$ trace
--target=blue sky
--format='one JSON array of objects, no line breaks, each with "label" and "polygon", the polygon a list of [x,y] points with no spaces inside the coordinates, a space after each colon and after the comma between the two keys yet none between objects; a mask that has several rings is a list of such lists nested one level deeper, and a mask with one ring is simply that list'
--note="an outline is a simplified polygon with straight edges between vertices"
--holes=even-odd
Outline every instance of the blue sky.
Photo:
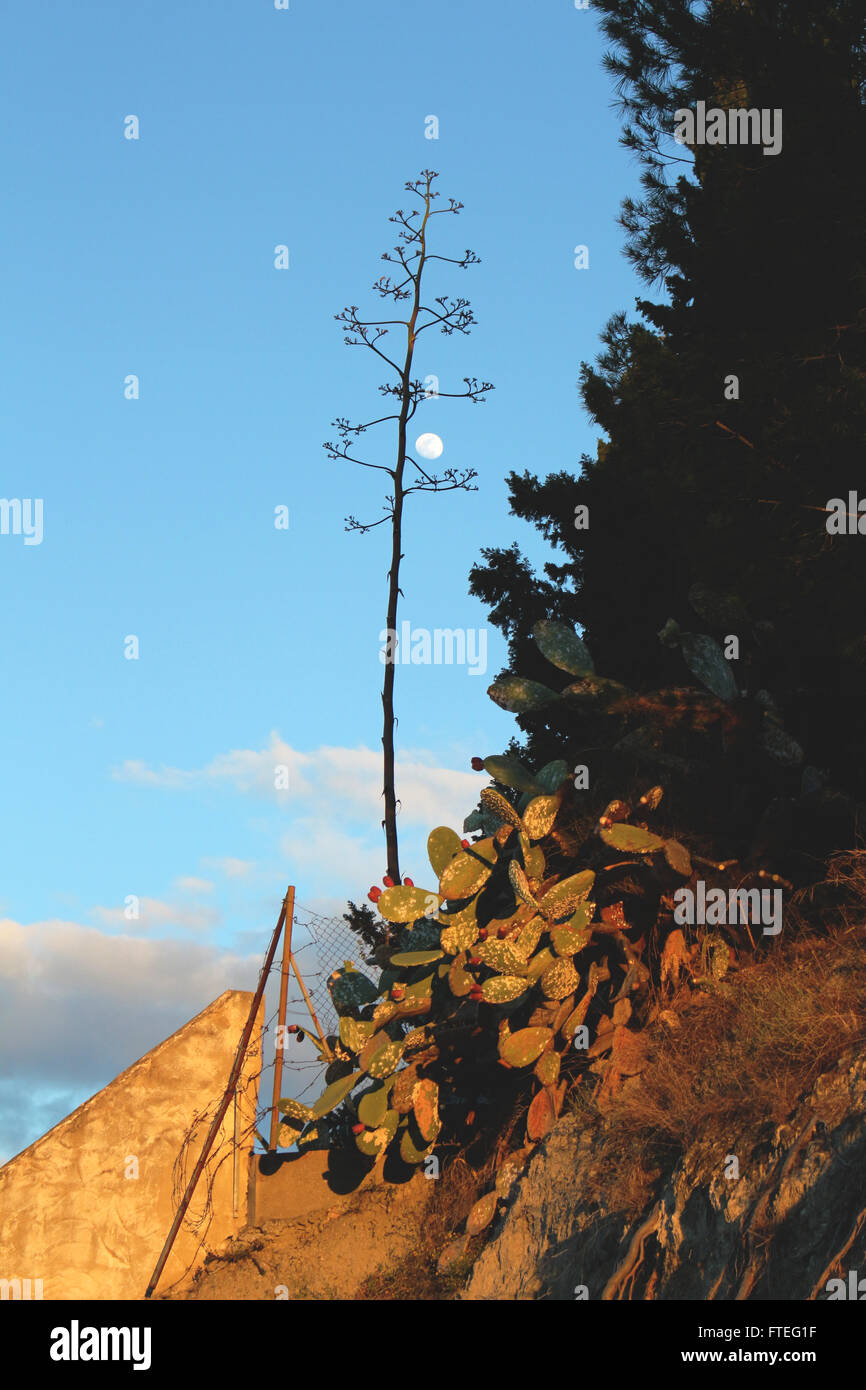
[{"label": "blue sky", "polygon": [[[0,591],[7,677],[2,687],[0,841],[0,1162],[11,1156],[228,987],[251,988],[287,883],[296,883],[299,903],[335,913],[382,875],[379,634],[384,625],[387,528],[362,537],[344,532],[344,517],[381,514],[381,475],[326,459],[334,416],[375,417],[383,373],[370,352],[346,347],[334,315],[353,302],[374,316],[381,303],[370,289],[396,236],[388,217],[409,202],[403,185],[427,166],[439,171],[438,189],[466,204],[459,218],[437,218],[435,250],[455,255],[472,246],[482,265],[431,269],[427,294],[467,294],[478,322],[469,338],[427,334],[415,367],[457,391],[465,374],[496,383],[486,403],[427,401],[415,421],[444,439],[443,465],[477,468],[479,492],[409,500],[400,614],[416,628],[482,628],[487,614],[466,590],[481,547],[519,541],[541,560],[535,535],[507,515],[507,472],[572,468],[597,439],[575,390],[580,361],[595,356],[603,323],[641,293],[615,223],[621,199],[637,188],[637,165],[618,144],[619,125],[595,16],[565,0],[438,0],[290,0],[176,0],[134,5],[54,1],[6,13],[2,84],[4,221],[3,497],[43,500],[42,543],[0,534]],[[442,821],[460,827],[482,784],[468,758],[502,750],[515,726],[485,695],[505,656],[501,637],[490,628],[485,676],[458,666],[400,666],[396,672],[403,870],[424,884],[426,831]],[[374,458],[393,461],[393,435],[367,435]],[[274,790],[274,766],[289,767],[289,791]],[[290,269],[274,269],[275,246],[289,246]],[[574,269],[576,245],[589,247],[589,270]],[[126,116],[139,117],[139,140],[123,138]],[[138,921],[123,916],[129,894],[141,899]],[[289,507],[289,530],[273,527],[278,505]],[[124,397],[128,375],[140,378],[139,400]],[[127,636],[139,638],[139,659],[124,658]],[[438,140],[425,139],[430,114],[439,118]]]}]

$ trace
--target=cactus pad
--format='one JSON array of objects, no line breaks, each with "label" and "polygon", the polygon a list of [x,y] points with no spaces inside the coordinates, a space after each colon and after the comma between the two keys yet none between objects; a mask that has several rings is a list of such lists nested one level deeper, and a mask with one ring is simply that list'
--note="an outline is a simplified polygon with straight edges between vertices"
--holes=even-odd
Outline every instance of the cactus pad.
[{"label": "cactus pad", "polygon": [[538,904],[529,886],[526,874],[517,861],[513,859],[509,861],[508,870],[509,880],[517,898],[529,905],[537,908]]},{"label": "cactus pad", "polygon": [[375,1029],[375,1024],[371,1022],[356,1021],[352,1016],[344,1015],[339,1019],[339,1040],[350,1052],[359,1053]]},{"label": "cactus pad", "polygon": [[664,792],[663,786],[655,785],[646,792],[641,798],[641,803],[645,804],[650,811],[656,810],[663,798]]},{"label": "cactus pad", "polygon": [[417,1068],[413,1065],[409,1065],[396,1073],[391,1092],[391,1106],[401,1115],[409,1114],[413,1107],[413,1096],[417,1079]]},{"label": "cactus pad", "polygon": [[334,1110],[348,1095],[361,1078],[363,1072],[357,1071],[345,1077],[330,1084],[312,1107],[314,1117],[318,1119]]},{"label": "cactus pad", "polygon": [[552,794],[558,790],[563,782],[570,777],[568,764],[563,759],[557,759],[545,765],[536,776],[536,781],[544,792]]},{"label": "cactus pad", "polygon": [[538,788],[537,783],[531,772],[517,759],[509,755],[488,757],[484,759],[484,768],[493,779],[503,785],[521,791],[535,792]]},{"label": "cactus pad", "polygon": [[545,924],[537,914],[527,922],[522,925],[509,939],[507,944],[511,947],[512,951],[518,955],[523,963],[527,963],[538,944]]},{"label": "cactus pad", "polygon": [[548,999],[561,1000],[575,991],[579,985],[579,977],[570,959],[565,956],[556,961],[541,977],[541,986],[542,992]]},{"label": "cactus pad", "polygon": [[388,999],[377,1005],[373,1012],[372,1020],[374,1025],[374,1029],[379,1029],[396,1017],[399,1009],[398,1003],[390,999]]},{"label": "cactus pad", "polygon": [[404,951],[429,950],[440,948],[440,936],[441,930],[438,918],[424,917],[402,926],[398,935],[397,945],[399,950]]},{"label": "cactus pad", "polygon": [[400,1118],[396,1111],[388,1111],[384,1116],[381,1124],[371,1131],[356,1136],[356,1146],[366,1157],[377,1157],[381,1155],[395,1136]]},{"label": "cactus pad", "polygon": [[540,879],[544,876],[546,863],[544,854],[540,846],[534,846],[524,853],[524,869],[528,879]]},{"label": "cactus pad", "polygon": [[532,1151],[531,1147],[527,1146],[509,1154],[498,1170],[495,1181],[495,1190],[500,1199],[507,1199],[510,1195],[512,1188],[524,1169],[526,1162]]},{"label": "cactus pad", "polygon": [[584,1023],[588,1009],[594,994],[594,990],[588,990],[581,1000],[562,1025],[559,1031],[566,1040],[572,1038],[578,1027]]},{"label": "cactus pad", "polygon": [[545,911],[549,912],[557,903],[572,899],[579,901],[586,899],[591,891],[595,880],[595,873],[589,869],[561,880],[552,887],[544,896],[542,901]]},{"label": "cactus pad", "polygon": [[436,950],[422,950],[411,952],[400,952],[390,957],[391,964],[401,969],[416,966],[430,964],[441,959],[444,953],[440,948]]},{"label": "cactus pad", "polygon": [[530,960],[524,971],[526,978],[533,980],[539,979],[555,962],[555,957],[549,948],[545,947],[535,953]]},{"label": "cactus pad", "polygon": [[561,797],[557,794],[537,796],[530,801],[523,814],[523,828],[531,840],[540,840],[549,834],[553,826],[561,804]]},{"label": "cactus pad", "polygon": [[489,978],[481,986],[482,992],[485,1002],[495,1004],[511,1002],[525,992],[528,987],[527,980],[517,976],[507,975],[502,975]]},{"label": "cactus pad", "polygon": [[477,922],[473,917],[465,921],[457,922],[451,926],[443,927],[440,938],[442,949],[449,954],[454,955],[471,947],[478,937],[478,929]]},{"label": "cactus pad", "polygon": [[559,1053],[554,1050],[542,1053],[535,1065],[534,1072],[537,1078],[543,1086],[554,1086],[559,1078],[561,1061]]},{"label": "cactus pad", "polygon": [[703,634],[681,633],[679,639],[683,657],[691,672],[716,696],[726,701],[736,700],[739,691],[729,663],[718,644],[710,637]]},{"label": "cactus pad", "polygon": [[600,835],[604,843],[620,851],[631,853],[650,853],[663,849],[665,843],[663,838],[651,832],[623,823],[619,823],[600,831]]},{"label": "cactus pad", "polygon": [[290,1098],[283,1098],[278,1101],[278,1109],[291,1120],[307,1123],[316,1117],[314,1110],[297,1100]]},{"label": "cactus pad", "polygon": [[469,994],[475,982],[473,976],[465,970],[466,959],[465,953],[461,953],[454,961],[449,971],[448,980],[450,990],[455,997],[462,998]]},{"label": "cactus pad", "polygon": [[462,847],[460,838],[454,830],[443,826],[433,830],[428,837],[427,847],[429,862],[438,880],[445,867],[456,854],[460,852]]},{"label": "cactus pad", "polygon": [[593,711],[600,708],[605,708],[631,694],[627,687],[616,681],[592,675],[571,683],[561,693],[561,698],[576,706],[579,711]]},{"label": "cactus pad", "polygon": [[457,900],[470,897],[482,887],[489,877],[491,870],[491,865],[462,850],[446,866],[440,879],[440,893],[443,898],[450,900]]},{"label": "cactus pad", "polygon": [[591,940],[592,932],[587,928],[581,930],[569,925],[552,928],[550,935],[554,951],[559,957],[571,956],[586,948]]},{"label": "cactus pad", "polygon": [[477,1235],[489,1225],[495,1214],[499,1199],[497,1193],[494,1191],[486,1194],[474,1204],[466,1220],[466,1233],[471,1236]]},{"label": "cactus pad", "polygon": [[496,681],[487,689],[488,696],[501,708],[509,712],[519,714],[538,709],[558,699],[557,693],[540,683],[515,676],[507,676]]},{"label": "cactus pad", "polygon": [[344,967],[335,973],[336,977],[331,979],[328,986],[335,1009],[341,1014],[360,1007],[377,999],[380,992],[370,979],[357,970],[348,970]]},{"label": "cactus pad", "polygon": [[556,1118],[556,1107],[554,1098],[550,1089],[544,1088],[537,1093],[529,1107],[526,1129],[528,1140],[537,1141],[544,1137],[554,1125]]},{"label": "cactus pad", "polygon": [[438,1086],[434,1080],[423,1079],[416,1082],[412,1098],[412,1110],[420,1135],[429,1144],[435,1140],[441,1126],[438,1107]]},{"label": "cactus pad", "polygon": [[378,899],[377,907],[380,915],[388,921],[395,923],[408,923],[425,916],[428,912],[436,910],[438,895],[418,888],[399,885],[385,890]]},{"label": "cactus pad", "polygon": [[382,1030],[372,1036],[365,1046],[359,1058],[360,1066],[371,1076],[377,1079],[385,1079],[394,1071],[402,1055],[403,1043],[394,1041]]},{"label": "cactus pad", "polygon": [[514,1067],[523,1067],[531,1065],[541,1054],[552,1046],[554,1038],[553,1030],[545,1027],[523,1028],[512,1034],[504,1033],[499,1038],[499,1051],[500,1057]]},{"label": "cactus pad", "polygon": [[664,842],[664,855],[671,868],[685,878],[691,877],[692,872],[691,858],[687,849],[678,840],[669,839]]},{"label": "cactus pad", "polygon": [[473,948],[477,957],[486,965],[501,972],[518,973],[526,966],[525,958],[507,941],[489,940]]},{"label": "cactus pad", "polygon": [[484,788],[480,795],[481,803],[488,812],[499,819],[500,823],[520,827],[521,823],[521,817],[517,811],[506,798],[492,788]]},{"label": "cactus pad", "polygon": [[591,655],[581,638],[570,628],[558,622],[550,620],[539,620],[533,627],[532,632],[535,643],[546,659],[559,668],[573,675],[582,676],[594,673],[594,667]]},{"label": "cactus pad", "polygon": [[359,1120],[370,1129],[377,1129],[383,1122],[389,1107],[388,1099],[390,1087],[385,1084],[381,1084],[364,1092],[358,1103],[357,1110]]}]

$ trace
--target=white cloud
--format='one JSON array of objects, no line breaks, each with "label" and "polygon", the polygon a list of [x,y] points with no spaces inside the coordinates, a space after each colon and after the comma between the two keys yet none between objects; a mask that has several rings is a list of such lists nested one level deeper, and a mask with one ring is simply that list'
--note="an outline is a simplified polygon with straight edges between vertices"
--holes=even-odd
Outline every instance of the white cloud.
[{"label": "white cloud", "polygon": [[[314,895],[332,898],[343,893],[357,902],[385,871],[381,751],[364,747],[323,746],[306,754],[292,748],[274,731],[266,748],[259,750],[237,750],[214,757],[205,768],[188,770],[166,767],[155,770],[140,762],[126,762],[113,774],[119,779],[169,790],[185,790],[204,785],[222,784],[242,794],[266,797],[290,819],[281,822],[278,843],[284,861],[305,901]],[[428,751],[406,749],[397,762],[398,825],[402,865],[420,884],[425,880],[431,887],[425,842],[430,830],[443,823],[458,830],[477,801],[481,781],[476,773],[442,768]],[[234,879],[249,875],[254,865],[248,861],[228,857],[202,860],[203,865]],[[273,785],[276,766],[289,768],[289,790],[278,792]]]},{"label": "white cloud", "polygon": [[175,879],[175,886],[181,891],[193,893],[211,893],[214,888],[214,884],[207,880],[193,876],[184,876]]},{"label": "white cloud", "polygon": [[[103,1025],[106,1017],[113,1019],[121,1039],[131,1035],[138,1040],[149,1027],[147,1019],[169,1010],[180,1022],[208,1004],[227,988],[251,988],[261,963],[261,955],[243,958],[210,945],[169,938],[153,939],[106,933],[96,928],[56,919],[26,925],[7,919],[0,921],[0,1055],[19,1058],[20,1070],[51,1062],[50,1070],[70,1076],[72,1056],[100,1057],[104,1048],[112,1049],[112,1038]],[[144,1046],[152,1046],[158,1035]]]},{"label": "white cloud", "polygon": [[[399,825],[423,826],[428,832],[440,824],[460,824],[476,803],[481,785],[477,772],[466,773],[440,767],[428,753],[409,750],[397,760],[395,780],[399,801]],[[317,791],[326,798],[331,807],[340,804],[374,818],[373,823],[377,827],[383,816],[382,777],[382,753],[367,749],[320,748],[317,752]]]},{"label": "white cloud", "polygon": [[[0,1055],[6,1059],[7,1080],[0,1095],[0,1144],[8,1155],[30,1143],[41,1132],[230,988],[253,990],[261,964],[261,946],[248,955],[178,939],[147,939],[105,932],[70,921],[50,920],[26,925],[7,919],[0,921]],[[32,1095],[45,1088],[60,1099],[34,1111]]]},{"label": "white cloud", "polygon": [[[305,765],[313,760],[314,755],[304,754],[290,748],[276,732],[271,732],[269,746],[261,750],[238,749],[216,756],[202,769],[181,769],[164,765],[155,770],[140,760],[127,760],[112,770],[112,779],[169,790],[189,790],[208,785],[229,785],[236,791],[264,796],[282,803],[290,795],[302,795],[310,790],[304,775]],[[289,791],[277,787],[278,780],[288,780]]]},{"label": "white cloud", "polygon": [[30,961],[27,937],[24,927],[9,919],[3,919],[0,923],[0,981],[7,980],[25,979],[29,973]]},{"label": "white cloud", "polygon": [[[261,750],[236,750],[216,756],[205,768],[187,770],[163,766],[157,770],[140,761],[128,760],[111,772],[114,779],[168,790],[187,790],[207,784],[223,783],[242,793],[264,795],[285,808],[288,803],[304,815],[327,811],[329,820],[353,818],[347,812],[369,817],[372,825],[378,825],[382,811],[382,752],[367,748],[322,747],[307,754],[289,747],[275,731],[271,733],[269,746]],[[409,749],[398,758],[396,778],[402,824],[422,825],[431,828],[442,821],[461,821],[476,802],[480,783],[477,774],[439,767],[430,753]],[[288,768],[288,791],[274,787],[277,767]]]},{"label": "white cloud", "polygon": [[130,919],[127,908],[96,906],[91,910],[104,925],[124,928],[128,931],[147,930],[155,926],[173,925],[192,930],[204,930],[218,924],[222,917],[215,908],[190,907],[144,896],[139,899],[137,918]]}]

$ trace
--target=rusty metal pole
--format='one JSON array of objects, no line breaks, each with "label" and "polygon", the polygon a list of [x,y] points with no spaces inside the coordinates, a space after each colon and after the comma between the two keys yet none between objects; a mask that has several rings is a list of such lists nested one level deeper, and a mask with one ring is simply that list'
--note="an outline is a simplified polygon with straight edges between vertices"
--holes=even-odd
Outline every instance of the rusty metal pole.
[{"label": "rusty metal pole", "polygon": [[237,1051],[229,1080],[205,1140],[203,1148],[189,1181],[145,1293],[145,1299],[149,1299],[155,1290],[173,1244],[200,1177],[221,1124],[235,1091],[241,1072],[245,1055],[255,1024],[255,1020],[264,992],[285,920],[288,897],[288,892],[271,940],[247,1021]]},{"label": "rusty metal pole", "polygon": [[314,1009],[313,1004],[297,966],[296,960],[292,954],[291,964],[296,976],[322,1048],[323,1054],[329,1062],[334,1060],[333,1054],[328,1046],[325,1035]]},{"label": "rusty metal pole", "polygon": [[283,938],[283,949],[278,1017],[276,1033],[277,1040],[274,1067],[272,1109],[268,1150],[274,1151],[277,1147],[277,1140],[279,1125],[279,1114],[278,1105],[281,1091],[284,1055],[288,984],[291,955],[295,889],[292,885],[288,891],[286,902],[286,917]]}]

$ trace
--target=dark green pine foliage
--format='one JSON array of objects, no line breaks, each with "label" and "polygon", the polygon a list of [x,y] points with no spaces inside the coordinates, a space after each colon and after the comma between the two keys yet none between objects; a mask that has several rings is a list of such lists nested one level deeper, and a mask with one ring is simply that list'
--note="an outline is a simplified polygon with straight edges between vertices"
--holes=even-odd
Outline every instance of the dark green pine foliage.
[{"label": "dark green pine foliage", "polygon": [[[824,511],[830,498],[866,491],[866,155],[864,7],[857,3],[771,0],[593,0],[612,48],[605,63],[616,79],[626,121],[623,139],[641,158],[643,195],[622,207],[628,255],[659,300],[637,301],[638,321],[616,313],[603,335],[604,352],[579,375],[583,405],[607,436],[594,458],[583,457],[581,477],[510,475],[512,513],[536,525],[562,556],[536,577],[516,547],[485,549],[470,583],[510,642],[511,670],[556,685],[528,638],[533,621],[543,616],[581,623],[598,671],[640,690],[695,683],[677,651],[660,645],[656,633],[671,616],[686,630],[741,637],[741,659],[733,668],[743,691],[769,690],[810,763],[829,770],[834,781],[862,799],[866,783],[866,535],[829,536]],[[690,150],[672,141],[677,108],[695,108],[699,99],[711,107],[782,109],[782,153],[766,156],[760,146],[706,145]],[[533,762],[563,754],[561,732],[539,716],[521,717]],[[589,506],[589,531],[574,530],[577,504]],[[739,378],[739,400],[725,400],[726,377]],[[587,743],[584,729],[571,752]]]}]

